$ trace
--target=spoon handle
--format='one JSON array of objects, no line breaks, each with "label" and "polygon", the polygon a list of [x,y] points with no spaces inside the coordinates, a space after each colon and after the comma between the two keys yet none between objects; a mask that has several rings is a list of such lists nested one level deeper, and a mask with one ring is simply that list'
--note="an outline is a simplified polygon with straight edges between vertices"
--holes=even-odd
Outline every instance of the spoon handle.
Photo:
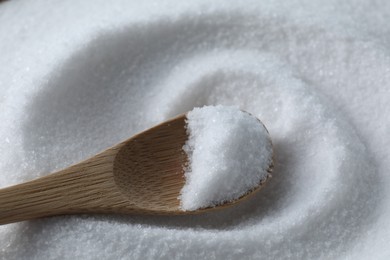
[{"label": "spoon handle", "polygon": [[[120,197],[121,194],[112,193],[112,189],[113,181],[109,169],[105,169],[107,166],[99,164],[94,167],[94,161],[86,161],[77,165],[68,168],[62,171],[28,182],[5,188],[0,190],[0,225],[20,221],[42,217],[65,214],[96,212],[113,212],[111,204],[108,209],[107,197],[111,198]],[[108,192],[110,196],[106,196]]]},{"label": "spoon handle", "polygon": [[45,177],[21,184],[6,188],[0,190],[0,224],[4,224],[31,219],[46,216],[58,214],[64,207],[65,196],[69,185],[73,185],[68,181],[68,185],[64,186],[66,182],[66,178],[58,174],[54,174]]}]

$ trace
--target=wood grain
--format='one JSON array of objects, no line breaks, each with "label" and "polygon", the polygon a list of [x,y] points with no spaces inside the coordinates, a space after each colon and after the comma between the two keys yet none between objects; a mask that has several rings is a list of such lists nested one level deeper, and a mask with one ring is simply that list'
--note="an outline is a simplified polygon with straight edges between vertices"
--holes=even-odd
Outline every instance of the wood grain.
[{"label": "wood grain", "polygon": [[187,159],[182,149],[187,138],[185,128],[185,119],[183,115],[150,129],[87,160],[66,169],[39,179],[0,190],[0,225],[13,222],[54,215],[82,213],[116,213],[169,214],[179,210],[179,202],[178,198],[180,191],[184,184],[183,166]]},{"label": "wood grain", "polygon": [[228,207],[252,195],[262,187],[269,178],[273,168],[273,162],[269,166],[267,178],[261,181],[257,187],[251,190],[236,200],[225,202],[215,207],[205,208],[193,211],[180,211],[180,202],[178,198],[185,182],[183,166],[187,164],[187,157],[182,148],[188,138],[185,127],[186,115],[181,115],[141,133],[91,158],[53,174],[25,183],[6,188],[0,190],[0,224],[4,224],[48,216],[68,214],[87,213],[154,214],[194,214]]}]

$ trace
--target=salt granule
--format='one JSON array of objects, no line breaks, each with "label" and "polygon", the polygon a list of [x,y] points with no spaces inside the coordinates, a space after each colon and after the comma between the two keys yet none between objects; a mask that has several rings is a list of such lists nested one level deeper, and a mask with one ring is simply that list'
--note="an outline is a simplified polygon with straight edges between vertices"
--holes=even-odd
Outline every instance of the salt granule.
[{"label": "salt granule", "polygon": [[267,131],[262,123],[254,117],[234,107],[214,106],[205,106],[201,108],[195,108],[187,114],[187,131],[189,138],[183,148],[190,160],[185,173],[186,182],[181,191],[181,209],[186,210],[195,210],[200,208],[211,207],[237,199],[256,187],[269,176],[268,170],[272,160],[272,145]]}]

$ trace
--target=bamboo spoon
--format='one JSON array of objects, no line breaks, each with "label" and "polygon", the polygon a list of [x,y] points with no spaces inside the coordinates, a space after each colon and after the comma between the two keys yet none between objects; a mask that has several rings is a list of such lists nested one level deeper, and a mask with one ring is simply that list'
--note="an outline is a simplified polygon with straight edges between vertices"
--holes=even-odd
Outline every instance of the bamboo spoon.
[{"label": "bamboo spoon", "polygon": [[[182,115],[147,130],[91,158],[60,171],[32,181],[6,188],[0,190],[0,224],[4,224],[42,217],[65,214],[92,213],[153,214],[186,214],[197,213],[213,209],[229,206],[247,197],[262,186],[265,181],[261,182],[259,186],[238,199],[213,208],[208,208],[195,211],[181,211],[178,197],[185,182],[183,166],[188,160],[182,148],[188,137],[185,128],[185,115]],[[272,164],[268,170],[272,171]]]}]

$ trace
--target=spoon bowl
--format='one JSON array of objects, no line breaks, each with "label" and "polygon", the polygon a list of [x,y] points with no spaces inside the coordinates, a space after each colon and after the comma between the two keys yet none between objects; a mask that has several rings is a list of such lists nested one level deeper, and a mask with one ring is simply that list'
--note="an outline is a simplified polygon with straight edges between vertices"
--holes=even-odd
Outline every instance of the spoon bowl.
[{"label": "spoon bowl", "polygon": [[[86,160],[44,177],[10,187],[0,189],[0,224],[4,224],[31,219],[56,215],[87,213],[153,214],[175,215],[184,214],[194,214],[229,206],[242,200],[261,188],[267,179],[261,181],[258,186],[236,200],[227,202],[215,207],[205,208],[193,211],[184,211],[180,209],[179,194],[185,183],[184,168],[188,159],[182,148],[188,138],[186,130],[186,116],[183,114],[149,129]],[[269,167],[269,172],[272,172],[272,163]]]}]

